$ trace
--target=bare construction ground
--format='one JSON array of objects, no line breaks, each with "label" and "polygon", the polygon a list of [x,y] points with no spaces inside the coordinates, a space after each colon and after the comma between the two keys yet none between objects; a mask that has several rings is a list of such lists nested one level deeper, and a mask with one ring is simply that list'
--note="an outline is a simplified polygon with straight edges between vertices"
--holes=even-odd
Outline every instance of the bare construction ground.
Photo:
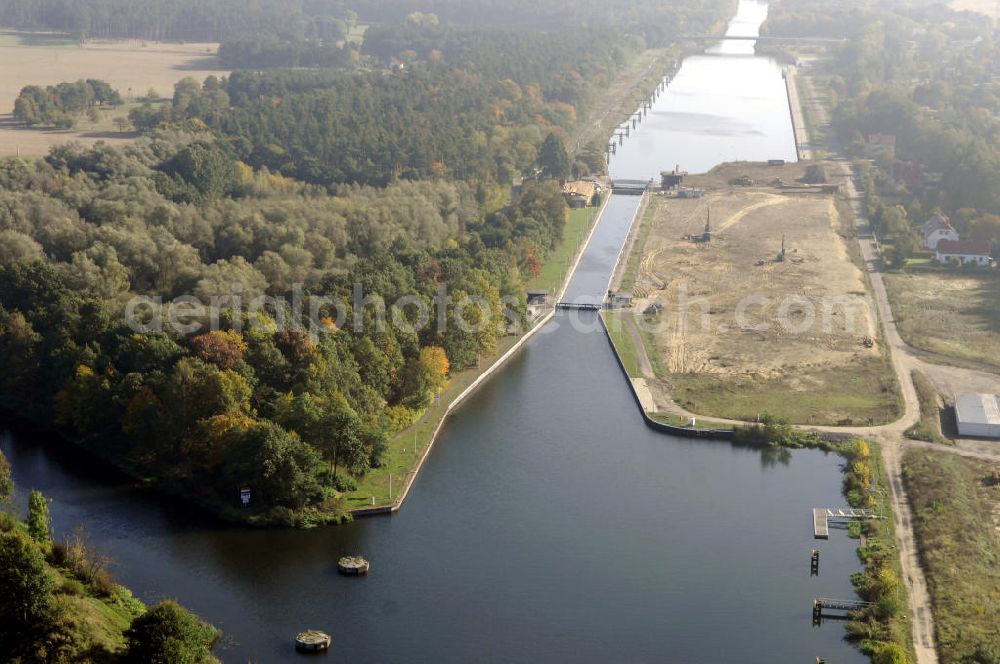
[{"label": "bare construction ground", "polygon": [[217,44],[180,44],[136,41],[90,42],[83,45],[56,36],[0,32],[0,157],[20,152],[22,156],[43,156],[52,145],[72,140],[91,143],[101,140],[116,142],[129,140],[134,136],[114,130],[113,117],[127,114],[127,108],[108,111],[99,123],[94,124],[81,117],[75,130],[26,129],[15,124],[11,116],[15,99],[25,85],[52,85],[60,82],[91,78],[104,79],[125,98],[145,96],[150,88],[167,97],[172,96],[174,84],[188,75],[200,81],[209,75],[226,73],[217,69]]},{"label": "bare construction ground", "polygon": [[[658,314],[641,316],[641,322],[653,329],[642,334],[658,376],[648,381],[658,410],[668,410],[671,397],[685,410],[710,416],[749,420],[766,413],[803,424],[865,424],[891,421],[899,415],[899,401],[891,367],[878,342],[878,329],[863,275],[849,254],[850,220],[842,220],[832,194],[795,192],[770,184],[778,180],[791,185],[804,173],[805,165],[773,166],[742,164],[723,165],[708,175],[691,177],[685,184],[706,189],[706,196],[696,199],[657,198],[643,248],[635,288],[637,314],[656,304],[664,306]],[[757,183],[751,187],[729,185],[730,180],[746,174]],[[710,214],[710,241],[700,239]],[[786,253],[779,259],[784,236]]]}]

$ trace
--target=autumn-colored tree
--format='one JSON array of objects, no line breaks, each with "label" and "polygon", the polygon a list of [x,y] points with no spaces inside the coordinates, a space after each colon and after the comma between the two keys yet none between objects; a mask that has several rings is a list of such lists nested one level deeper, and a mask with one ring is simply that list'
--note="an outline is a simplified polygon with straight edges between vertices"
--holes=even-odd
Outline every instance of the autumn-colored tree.
[{"label": "autumn-colored tree", "polygon": [[450,366],[448,358],[443,348],[436,346],[427,346],[420,349],[418,362],[426,377],[428,387],[437,392],[446,385]]},{"label": "autumn-colored tree", "polygon": [[307,364],[312,361],[316,349],[315,345],[306,332],[300,329],[286,328],[275,333],[274,342],[289,361],[298,364]]},{"label": "autumn-colored tree", "polygon": [[190,342],[195,355],[207,363],[213,364],[221,369],[232,369],[238,362],[242,360],[249,347],[240,333],[234,330],[213,331],[194,337]]},{"label": "autumn-colored tree", "polygon": [[538,249],[533,245],[528,245],[525,250],[524,254],[523,263],[524,267],[530,277],[534,278],[538,277],[541,271],[542,262],[538,254]]}]

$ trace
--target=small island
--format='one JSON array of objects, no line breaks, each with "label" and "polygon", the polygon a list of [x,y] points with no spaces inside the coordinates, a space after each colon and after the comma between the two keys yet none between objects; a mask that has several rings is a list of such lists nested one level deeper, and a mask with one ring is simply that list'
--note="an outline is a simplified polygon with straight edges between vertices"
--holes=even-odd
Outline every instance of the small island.
[{"label": "small island", "polygon": [[341,574],[358,576],[367,574],[370,568],[370,562],[361,556],[343,556],[338,561],[338,570]]},{"label": "small island", "polygon": [[329,650],[333,638],[327,633],[317,630],[306,630],[296,635],[296,649],[302,652],[323,652]]}]

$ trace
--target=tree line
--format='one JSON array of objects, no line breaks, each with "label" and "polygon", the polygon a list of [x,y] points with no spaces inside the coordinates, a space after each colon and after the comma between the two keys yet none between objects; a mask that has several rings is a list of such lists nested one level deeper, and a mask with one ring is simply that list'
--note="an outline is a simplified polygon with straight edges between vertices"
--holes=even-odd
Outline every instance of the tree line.
[{"label": "tree line", "polygon": [[730,0],[672,0],[666,3],[649,0],[587,0],[568,7],[564,2],[549,0],[257,0],[175,0],[167,4],[159,0],[0,0],[0,23],[17,28],[54,30],[69,33],[79,38],[137,38],[161,40],[222,41],[240,36],[273,34],[281,38],[307,38],[331,41],[342,40],[347,28],[359,17],[364,23],[400,23],[413,15],[427,23],[441,22],[463,25],[492,25],[549,32],[610,27],[618,33],[638,35],[650,46],[664,46],[680,34],[709,32],[733,13],[736,4]]},{"label": "tree line", "polygon": [[217,41],[248,34],[273,34],[282,37],[306,37],[330,40],[342,39],[355,15],[339,0],[184,0],[165,2],[161,0],[0,0],[0,21],[3,25],[20,29],[39,29],[65,32],[81,40],[93,38],[137,38],[157,40]]},{"label": "tree line", "polygon": [[351,4],[361,22],[378,24],[399,23],[414,15],[423,24],[443,23],[537,30],[554,34],[560,31],[612,28],[616,33],[639,36],[650,47],[668,46],[678,35],[708,33],[735,12],[736,3],[725,0],[696,1],[692,0],[673,0],[666,2],[651,0],[582,0],[568,5],[560,0],[366,0]]}]

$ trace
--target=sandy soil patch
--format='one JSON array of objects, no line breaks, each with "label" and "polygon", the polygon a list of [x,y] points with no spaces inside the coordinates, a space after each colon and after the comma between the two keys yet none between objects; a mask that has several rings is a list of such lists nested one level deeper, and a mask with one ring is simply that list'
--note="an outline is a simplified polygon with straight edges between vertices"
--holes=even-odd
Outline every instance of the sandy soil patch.
[{"label": "sandy soil patch", "polygon": [[[879,353],[862,345],[863,336],[877,336],[862,273],[849,260],[832,195],[788,194],[771,187],[732,187],[724,183],[726,179],[705,177],[691,183],[711,188],[705,198],[692,200],[658,199],[636,286],[637,294],[647,296],[646,304],[661,303],[670,314],[686,296],[691,303],[686,321],[667,315],[668,329],[656,336],[658,350],[664,357],[669,372],[751,373],[767,376],[785,373],[789,367],[842,365],[845,360]],[[713,238],[708,242],[697,241],[709,219]],[[777,260],[785,238],[785,261]]]},{"label": "sandy soil patch", "polygon": [[[791,185],[804,171],[804,165],[768,166],[733,163],[706,175],[689,178],[687,185],[706,188],[705,198],[689,199],[657,198],[635,285],[639,312],[656,303],[663,307],[659,314],[641,319],[656,329],[645,337],[661,373],[658,389],[688,402],[687,406],[709,405],[694,394],[707,397],[728,385],[737,395],[761,390],[763,406],[791,398],[809,402],[808,413],[785,412],[799,421],[820,422],[881,417],[891,398],[886,395],[886,364],[878,346],[865,347],[865,337],[877,338],[876,316],[861,270],[850,259],[844,234],[849,226],[840,219],[832,194],[796,193],[768,184],[777,179]],[[728,185],[731,178],[746,174],[755,180],[755,187]],[[707,415],[740,417],[752,412],[748,399],[745,412],[697,411]],[[700,240],[710,218],[711,241]],[[863,399],[865,389],[874,397],[870,405]],[[784,260],[779,259],[784,237]]]}]

